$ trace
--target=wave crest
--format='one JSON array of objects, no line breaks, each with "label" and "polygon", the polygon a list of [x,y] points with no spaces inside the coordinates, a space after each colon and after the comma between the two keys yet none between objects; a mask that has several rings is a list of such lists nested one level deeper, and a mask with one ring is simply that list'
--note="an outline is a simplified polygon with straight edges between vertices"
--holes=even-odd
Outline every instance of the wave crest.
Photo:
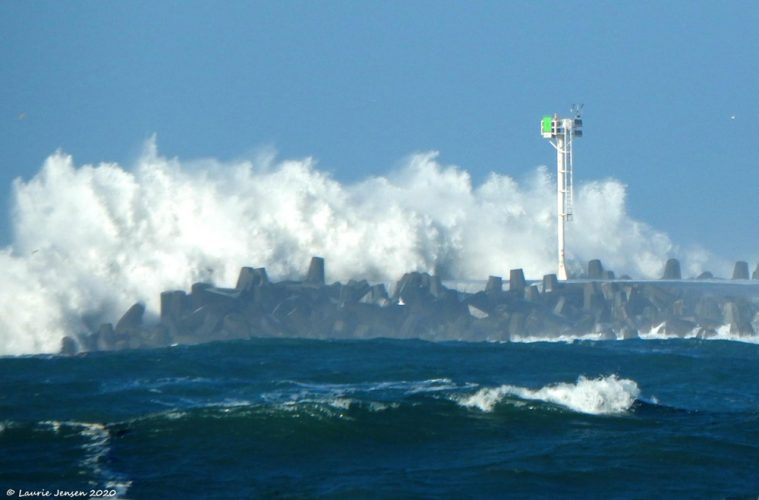
[{"label": "wave crest", "polygon": [[621,379],[615,375],[591,379],[580,376],[575,384],[567,383],[559,383],[545,386],[537,390],[509,385],[504,385],[494,388],[483,388],[472,395],[458,399],[459,404],[466,407],[479,409],[486,412],[491,412],[500,401],[509,396],[525,400],[540,401],[559,405],[577,412],[595,415],[610,415],[623,413],[629,410],[640,394],[639,387],[635,381],[628,379]]}]

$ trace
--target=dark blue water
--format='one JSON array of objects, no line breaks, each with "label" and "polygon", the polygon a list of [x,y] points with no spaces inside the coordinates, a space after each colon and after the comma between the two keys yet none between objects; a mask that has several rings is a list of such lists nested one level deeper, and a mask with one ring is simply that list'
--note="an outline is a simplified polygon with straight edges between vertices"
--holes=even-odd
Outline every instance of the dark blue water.
[{"label": "dark blue water", "polygon": [[657,497],[721,497],[759,494],[759,346],[729,341],[667,340],[513,344],[471,343],[431,343],[413,340],[317,341],[277,339],[62,357],[0,358],[0,495],[10,488],[17,491],[113,489],[121,498],[370,497]]}]

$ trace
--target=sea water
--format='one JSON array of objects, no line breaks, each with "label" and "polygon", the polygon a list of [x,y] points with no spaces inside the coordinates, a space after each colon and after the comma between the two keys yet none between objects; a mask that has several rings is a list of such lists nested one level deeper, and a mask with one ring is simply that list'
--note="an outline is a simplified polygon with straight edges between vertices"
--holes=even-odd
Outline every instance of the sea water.
[{"label": "sea water", "polygon": [[82,492],[120,498],[373,497],[621,497],[717,497],[759,495],[759,345],[720,340],[655,340],[507,343],[427,342],[416,340],[338,340],[256,339],[244,341],[132,351],[91,353],[70,357],[44,355],[0,358],[0,494]]}]

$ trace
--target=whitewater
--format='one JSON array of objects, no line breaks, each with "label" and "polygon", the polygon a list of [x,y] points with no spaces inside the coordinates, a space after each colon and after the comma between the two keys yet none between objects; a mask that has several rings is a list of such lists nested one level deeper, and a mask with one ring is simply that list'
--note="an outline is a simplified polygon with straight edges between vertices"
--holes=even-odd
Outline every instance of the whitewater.
[{"label": "whitewater", "polygon": [[[489,275],[502,275],[512,268],[524,268],[526,276],[538,278],[555,268],[555,186],[551,173],[543,166],[518,179],[505,173],[493,173],[477,186],[466,169],[441,163],[436,152],[415,153],[389,173],[343,184],[318,167],[314,159],[279,160],[272,154],[235,162],[206,159],[188,161],[161,156],[154,137],[134,164],[127,167],[112,163],[77,165],[74,158],[60,150],[47,158],[39,172],[28,180],[18,179],[13,183],[13,242],[0,252],[0,279],[5,283],[0,298],[0,355],[58,352],[62,336],[95,330],[101,322],[114,322],[134,302],[146,303],[148,318],[157,316],[161,290],[186,289],[198,281],[233,287],[241,266],[265,267],[273,279],[300,279],[312,255],[325,257],[327,281],[358,279],[391,283],[408,271],[430,272],[450,280],[484,279]],[[576,191],[574,222],[568,228],[570,270],[580,271],[588,259],[601,257],[607,268],[639,278],[658,278],[668,256],[678,255],[687,274],[695,275],[705,269],[726,273],[727,262],[701,248],[681,248],[664,233],[628,215],[625,202],[626,187],[614,178],[581,183]]]},{"label": "whitewater", "polygon": [[590,379],[581,375],[575,384],[567,383],[552,384],[536,390],[510,385],[503,385],[496,388],[482,388],[474,394],[460,399],[460,403],[466,407],[475,407],[487,412],[492,410],[508,396],[529,400],[541,401],[556,404],[580,412],[594,415],[617,414],[628,411],[640,393],[640,389],[635,381],[627,379],[620,379],[615,375]]}]

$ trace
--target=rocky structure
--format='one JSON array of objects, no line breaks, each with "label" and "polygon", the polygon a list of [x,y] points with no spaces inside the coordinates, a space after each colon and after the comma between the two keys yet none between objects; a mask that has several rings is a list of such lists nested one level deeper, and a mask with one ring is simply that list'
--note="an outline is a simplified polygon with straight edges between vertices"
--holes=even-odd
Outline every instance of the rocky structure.
[{"label": "rocky structure", "polygon": [[[559,282],[554,274],[545,275],[540,282],[528,282],[521,269],[511,270],[507,291],[500,276],[489,276],[483,291],[467,293],[447,288],[437,276],[418,272],[407,273],[397,282],[391,296],[383,284],[371,284],[364,280],[325,284],[325,260],[314,256],[304,281],[271,282],[264,268],[242,267],[235,288],[219,288],[206,283],[195,283],[189,291],[166,291],[161,294],[160,319],[149,324],[144,321],[145,306],[135,303],[114,325],[106,324],[75,339],[66,336],[62,343],[62,353],[163,346],[255,337],[354,338],[388,337],[439,340],[506,341],[527,337],[549,338],[564,335],[598,334],[601,338],[616,339],[636,338],[639,332],[659,331],[674,336],[714,336],[721,326],[736,335],[754,335],[759,328],[759,285],[738,285],[729,281],[702,283],[685,280],[668,282],[613,280],[613,273],[604,270],[600,261],[590,261],[587,274],[594,279]],[[672,281],[680,278],[679,263],[671,258],[662,277]]]},{"label": "rocky structure", "polygon": [[594,259],[589,261],[587,269],[587,278],[593,280],[597,280],[604,279],[604,269],[602,264],[599,259]]},{"label": "rocky structure", "polygon": [[681,273],[680,264],[678,260],[674,258],[671,258],[666,262],[663,274],[662,279],[667,280],[677,280],[681,279]]},{"label": "rocky structure", "polygon": [[747,262],[743,261],[739,261],[735,263],[733,272],[732,279],[749,280],[749,267]]}]

